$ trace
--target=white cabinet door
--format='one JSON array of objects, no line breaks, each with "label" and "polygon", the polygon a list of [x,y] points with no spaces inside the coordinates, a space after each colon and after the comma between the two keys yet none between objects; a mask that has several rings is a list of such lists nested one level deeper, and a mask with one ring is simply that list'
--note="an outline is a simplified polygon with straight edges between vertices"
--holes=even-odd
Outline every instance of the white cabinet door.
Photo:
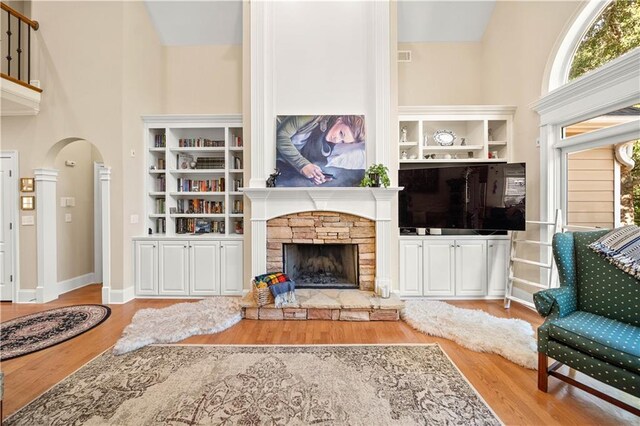
[{"label": "white cabinet door", "polygon": [[220,283],[222,295],[242,295],[243,285],[243,245],[242,241],[222,241],[220,247]]},{"label": "white cabinet door", "polygon": [[203,296],[220,295],[220,290],[219,282],[220,260],[219,252],[220,243],[215,241],[191,241],[189,244],[189,259],[190,263],[189,284],[190,295],[195,296]]},{"label": "white cabinet door", "polygon": [[134,243],[135,291],[137,295],[158,295],[158,250],[156,241],[138,241]]},{"label": "white cabinet door", "polygon": [[456,240],[456,257],[456,296],[484,296],[486,293],[486,282],[487,278],[486,269],[487,262],[486,249],[486,241],[464,241]]},{"label": "white cabinet door", "polygon": [[488,243],[488,290],[487,292],[488,296],[504,296],[507,281],[508,269],[508,262],[510,245],[510,241],[500,240],[489,240]]},{"label": "white cabinet door", "polygon": [[189,276],[188,245],[188,241],[160,241],[159,246],[159,295],[189,295],[189,290],[188,282]]},{"label": "white cabinet door", "polygon": [[455,288],[454,281],[455,277],[454,268],[455,241],[451,240],[424,241],[423,252],[424,295],[429,296],[451,296],[455,294]]},{"label": "white cabinet door", "polygon": [[399,259],[400,263],[399,280],[399,288],[401,296],[423,296],[422,255],[422,241],[418,240],[400,240],[400,250]]}]

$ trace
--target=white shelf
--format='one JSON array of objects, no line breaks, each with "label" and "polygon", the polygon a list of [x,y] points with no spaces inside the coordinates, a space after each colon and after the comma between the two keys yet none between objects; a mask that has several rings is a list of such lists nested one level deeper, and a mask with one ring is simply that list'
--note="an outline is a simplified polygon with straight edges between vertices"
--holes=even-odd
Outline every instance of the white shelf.
[{"label": "white shelf", "polygon": [[242,169],[229,169],[229,172],[232,173],[242,173],[245,171]]},{"label": "white shelf", "polygon": [[507,142],[505,141],[489,141],[488,144],[490,146],[506,146],[507,144]]},{"label": "white shelf", "polygon": [[459,151],[472,151],[485,149],[483,145],[468,145],[462,146],[458,145],[448,146],[441,146],[427,145],[429,146],[423,147],[424,151],[435,152]]},{"label": "white shelf", "polygon": [[149,152],[156,152],[160,153],[160,152],[164,153],[166,149],[165,147],[151,147],[153,148],[149,148]]},{"label": "white shelf", "polygon": [[163,174],[167,171],[163,169],[164,170],[153,169],[155,170],[149,170],[149,173],[152,174]]},{"label": "white shelf", "polygon": [[229,147],[229,151],[236,152],[242,152],[244,147]]},{"label": "white shelf", "polygon": [[229,217],[234,218],[240,218],[244,217],[244,214],[242,213],[233,213],[229,214]]},{"label": "white shelf", "polygon": [[224,175],[226,170],[222,169],[177,169],[175,170],[170,170],[169,172],[174,175],[179,174],[220,174]]},{"label": "white shelf", "polygon": [[418,142],[416,141],[414,142],[399,142],[399,146],[402,147],[407,147],[418,146]]},{"label": "white shelf", "polygon": [[161,218],[165,217],[165,214],[164,213],[160,214],[157,213],[153,214],[149,214],[149,218]]},{"label": "white shelf", "polygon": [[221,152],[225,152],[225,147],[181,147],[177,148],[171,148],[169,152],[176,153],[202,153]]},{"label": "white shelf", "polygon": [[194,192],[194,191],[189,192],[183,191],[178,191],[174,192],[170,192],[170,195],[179,197],[180,196],[222,196],[226,194],[226,192],[224,191],[198,191]]},{"label": "white shelf", "polygon": [[174,214],[170,214],[171,219],[172,218],[222,218],[220,219],[225,218],[225,214],[194,214],[180,213],[176,213]]},{"label": "white shelf", "polygon": [[159,197],[163,196],[162,197],[166,195],[166,192],[155,191],[150,191],[148,194],[150,195],[148,196]]}]

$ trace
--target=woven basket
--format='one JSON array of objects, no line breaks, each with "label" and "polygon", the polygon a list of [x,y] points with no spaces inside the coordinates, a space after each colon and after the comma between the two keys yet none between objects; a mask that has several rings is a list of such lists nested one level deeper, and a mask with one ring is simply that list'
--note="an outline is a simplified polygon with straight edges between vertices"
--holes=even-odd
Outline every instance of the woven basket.
[{"label": "woven basket", "polygon": [[269,288],[257,288],[254,280],[252,280],[253,296],[256,304],[260,307],[270,304],[274,304],[275,300]]}]

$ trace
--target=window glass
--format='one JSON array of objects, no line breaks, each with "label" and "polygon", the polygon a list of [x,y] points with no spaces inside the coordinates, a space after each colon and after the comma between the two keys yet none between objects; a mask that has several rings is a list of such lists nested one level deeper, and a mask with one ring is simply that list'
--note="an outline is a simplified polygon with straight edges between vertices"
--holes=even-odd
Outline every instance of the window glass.
[{"label": "window glass", "polygon": [[634,105],[615,111],[608,113],[604,115],[580,122],[564,127],[562,137],[566,138],[621,124],[630,121],[636,120],[640,118],[640,105]]}]

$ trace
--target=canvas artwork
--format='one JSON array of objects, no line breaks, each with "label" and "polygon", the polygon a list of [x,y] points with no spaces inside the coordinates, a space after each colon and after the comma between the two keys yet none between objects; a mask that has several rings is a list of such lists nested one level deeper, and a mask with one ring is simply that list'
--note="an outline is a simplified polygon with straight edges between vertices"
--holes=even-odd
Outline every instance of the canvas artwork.
[{"label": "canvas artwork", "polygon": [[328,115],[308,116],[277,116],[276,131],[276,166],[280,173],[275,182],[276,187],[348,187],[359,186],[366,168],[365,133],[365,121],[363,115]]}]

